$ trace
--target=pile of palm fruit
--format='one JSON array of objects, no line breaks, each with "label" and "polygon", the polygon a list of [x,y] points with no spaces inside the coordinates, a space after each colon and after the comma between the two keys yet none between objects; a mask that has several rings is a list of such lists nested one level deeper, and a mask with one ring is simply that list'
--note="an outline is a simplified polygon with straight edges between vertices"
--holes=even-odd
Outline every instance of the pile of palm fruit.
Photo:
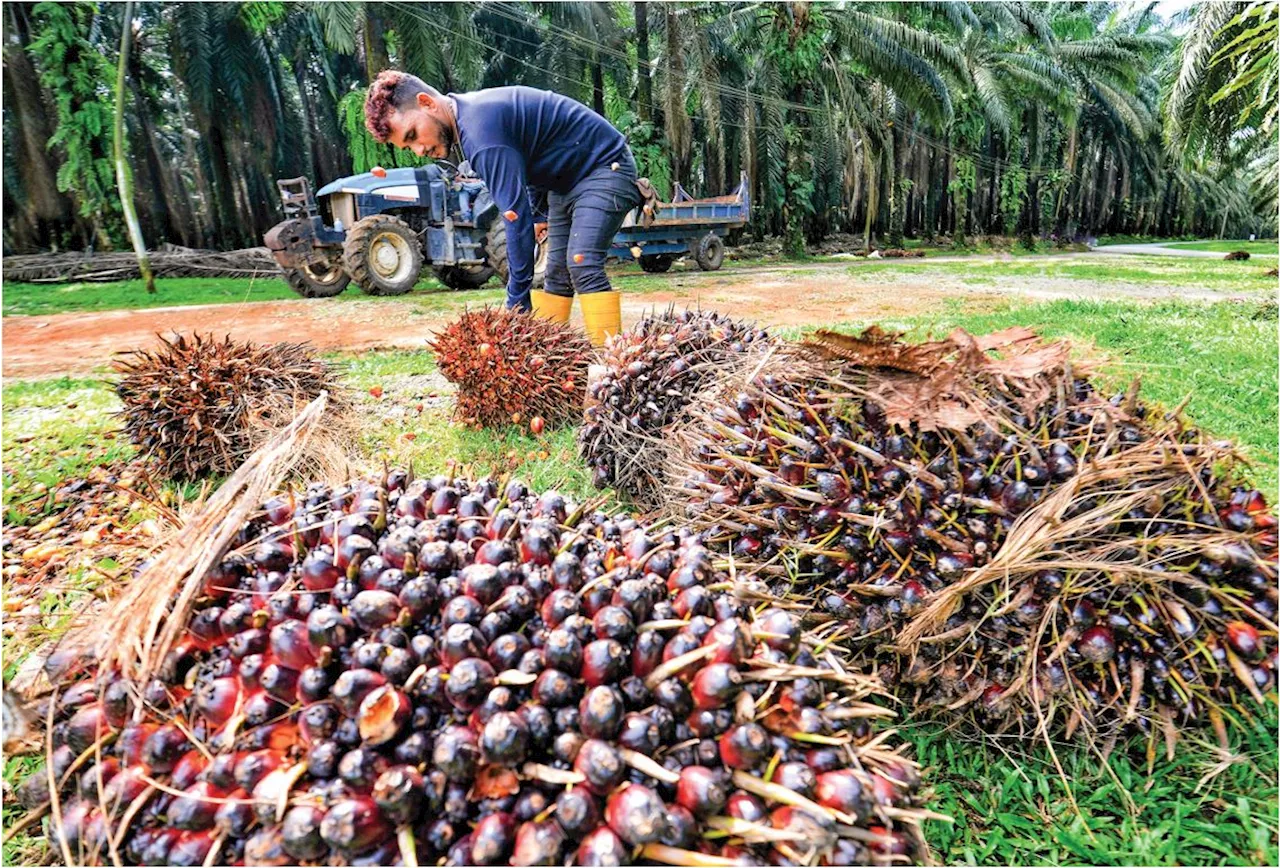
[{"label": "pile of palm fruit", "polygon": [[122,375],[115,389],[124,407],[119,413],[123,429],[143,456],[151,460],[160,476],[193,480],[205,475],[230,473],[273,433],[289,424],[301,408],[325,391],[329,394],[329,412],[336,421],[344,410],[337,372],[305,343],[257,344],[195,334],[162,338],[155,348],[133,350],[115,361],[115,371]]},{"label": "pile of palm fruit", "polygon": [[500,308],[485,308],[466,312],[435,335],[430,345],[442,374],[456,386],[456,418],[461,424],[489,427],[543,420],[534,426],[538,434],[543,424],[557,427],[580,416],[587,385],[587,371],[593,349],[581,330],[517,311]]},{"label": "pile of palm fruit", "polygon": [[918,771],[870,727],[883,709],[865,702],[875,683],[840,667],[823,632],[807,632],[788,607],[750,607],[696,535],[579,507],[553,491],[535,496],[517,481],[422,479],[394,470],[378,480],[278,496],[267,503],[201,582],[192,611],[169,611],[188,628],[152,674],[131,678],[72,654],[51,657],[50,678],[63,687],[52,703],[51,756],[19,794],[28,806],[49,805],[51,830],[69,864],[346,864],[557,865],[899,864],[924,859]]},{"label": "pile of palm fruit", "polygon": [[669,481],[665,474],[669,431],[682,425],[688,408],[707,386],[756,356],[770,344],[767,334],[751,325],[712,311],[670,309],[648,315],[629,330],[608,340],[602,361],[605,370],[590,386],[584,424],[579,434],[580,453],[592,470],[594,484],[600,488],[613,487],[643,509],[657,506]]},{"label": "pile of palm fruit", "polygon": [[1167,735],[1177,723],[1220,721],[1221,712],[1275,688],[1277,667],[1276,519],[1259,492],[1233,485],[1239,456],[1181,426],[1176,413],[1155,419],[1132,390],[1106,401],[1071,361],[1065,344],[1044,344],[1022,329],[976,338],[959,331],[943,341],[912,345],[872,329],[857,337],[820,332],[816,345],[787,352],[751,375],[721,384],[681,433],[672,508],[705,532],[708,544],[760,569],[771,595],[813,605],[812,620],[839,624],[855,670],[874,672],[914,705],[970,714],[980,725],[1034,731],[1049,717],[1069,732],[1129,724]]}]

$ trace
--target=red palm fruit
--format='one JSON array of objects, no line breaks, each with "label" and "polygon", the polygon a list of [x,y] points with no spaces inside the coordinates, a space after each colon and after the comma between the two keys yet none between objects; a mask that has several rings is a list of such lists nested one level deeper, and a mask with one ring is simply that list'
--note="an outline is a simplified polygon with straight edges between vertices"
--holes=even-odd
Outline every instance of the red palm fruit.
[{"label": "red palm fruit", "polygon": [[57,822],[53,828],[59,830],[61,838],[65,841],[73,854],[78,850],[84,838],[85,828],[89,821],[93,807],[91,801],[76,799],[65,805]]},{"label": "red palm fruit", "polygon": [[297,687],[300,674],[297,670],[284,666],[278,663],[269,663],[263,670],[259,678],[259,684],[267,695],[286,705],[291,705],[297,699]]},{"label": "red palm fruit", "polygon": [[728,816],[756,823],[763,821],[768,815],[765,805],[759,798],[743,790],[737,790],[730,794],[726,803],[725,812]]},{"label": "red palm fruit", "polygon": [[306,861],[318,861],[327,855],[329,848],[320,833],[320,827],[327,813],[324,809],[315,805],[295,805],[286,811],[281,825],[282,845],[285,851],[300,863]]},{"label": "red palm fruit", "polygon": [[185,832],[177,837],[170,847],[166,857],[168,865],[178,868],[188,868],[188,866],[203,866],[216,839],[215,833],[209,830]]},{"label": "red palm fruit", "polygon": [[1258,631],[1251,625],[1242,621],[1234,621],[1227,624],[1225,630],[1227,641],[1236,652],[1245,658],[1251,660],[1260,659],[1265,656],[1265,649]]},{"label": "red palm fruit", "polygon": [[310,646],[307,627],[303,622],[295,619],[287,619],[272,627],[269,636],[270,649],[279,663],[291,669],[302,670],[312,665],[315,661],[315,655]]},{"label": "red palm fruit", "polygon": [[696,850],[701,842],[699,834],[699,824],[693,813],[679,805],[669,805],[667,809],[667,828],[660,840],[661,844],[686,850]]},{"label": "red palm fruit", "polygon": [[313,653],[319,655],[324,647],[336,649],[347,647],[354,638],[355,625],[353,621],[335,605],[320,605],[308,615],[307,622],[308,642]]},{"label": "red palm fruit", "polygon": [[513,849],[517,824],[511,814],[504,812],[495,812],[486,815],[477,823],[472,833],[471,865],[494,865],[505,864],[508,855]]},{"label": "red palm fruit", "polygon": [[832,770],[818,775],[815,791],[815,801],[824,806],[854,816],[865,817],[866,805],[861,781],[851,769]]},{"label": "red palm fruit", "polygon": [[883,856],[909,856],[911,849],[909,839],[901,833],[888,831],[884,826],[869,826],[867,830],[878,837],[870,843],[872,851]]},{"label": "red palm fruit", "polygon": [[344,571],[335,563],[333,551],[327,547],[310,550],[303,560],[301,568],[301,577],[303,586],[309,591],[318,592],[331,591],[337,583],[344,575]]},{"label": "red palm fruit", "polygon": [[699,670],[693,679],[690,690],[696,708],[704,710],[713,710],[727,706],[736,698],[742,687],[742,678],[736,667],[726,663],[714,663]]},{"label": "red palm fruit", "polygon": [[772,778],[773,782],[787,789],[805,796],[812,799],[816,790],[817,778],[816,774],[807,764],[799,762],[787,762],[779,765],[774,771]]},{"label": "red palm fruit", "polygon": [[1091,627],[1081,633],[1076,643],[1076,648],[1084,659],[1092,663],[1101,664],[1108,662],[1115,656],[1116,648],[1115,638],[1110,628],[1100,625]]},{"label": "red palm fruit", "polygon": [[480,755],[478,739],[474,731],[467,727],[459,726],[447,726],[436,738],[432,754],[432,765],[443,772],[449,780],[464,783],[470,782],[475,773]]},{"label": "red palm fruit", "polygon": [[608,826],[600,826],[583,838],[575,854],[575,864],[587,868],[596,868],[596,866],[617,866],[629,864],[630,859],[630,850],[619,836]]},{"label": "red palm fruit", "polygon": [[461,661],[451,668],[448,680],[445,685],[445,694],[450,703],[459,710],[469,712],[479,706],[495,683],[496,674],[492,666],[486,659],[473,657]]},{"label": "red palm fruit", "polygon": [[181,830],[166,828],[156,830],[155,834],[147,839],[145,848],[141,850],[138,860],[139,864],[153,866],[169,866],[169,853],[175,844],[184,834]]},{"label": "red palm fruit", "polygon": [[388,821],[398,826],[413,824],[419,817],[425,804],[424,779],[417,769],[408,765],[399,765],[388,769],[380,775],[374,785],[372,792],[373,799]]},{"label": "red palm fruit", "polygon": [[600,817],[596,798],[584,788],[576,787],[558,795],[556,803],[555,818],[566,832],[576,838],[581,838],[599,825]]},{"label": "red palm fruit", "polygon": [[121,814],[151,786],[146,779],[149,775],[145,766],[136,764],[128,766],[112,777],[103,789],[102,803],[112,808],[115,813]]},{"label": "red palm fruit", "polygon": [[582,743],[573,762],[573,770],[585,777],[584,786],[599,795],[605,795],[622,781],[626,774],[626,767],[619,753],[612,745],[598,739],[589,739]]},{"label": "red palm fruit", "polygon": [[284,866],[296,864],[294,858],[285,851],[281,826],[275,825],[261,828],[245,841],[243,861],[245,865],[264,866]]},{"label": "red palm fruit", "polygon": [[707,646],[714,646],[716,650],[709,662],[716,663],[738,664],[750,656],[753,649],[750,628],[741,620],[736,618],[721,620],[713,627],[702,643]]},{"label": "red palm fruit", "polygon": [[384,744],[396,738],[412,716],[413,707],[408,698],[401,692],[387,684],[370,692],[361,703],[358,711],[357,718],[360,735],[368,745],[377,746]]},{"label": "red palm fruit", "polygon": [[227,641],[227,646],[232,657],[240,659],[250,655],[263,654],[269,648],[269,634],[264,630],[251,627],[229,637]]},{"label": "red palm fruit", "polygon": [[254,691],[259,687],[261,674],[267,663],[265,655],[256,653],[246,655],[241,659],[237,668],[237,673],[241,686],[247,691]]},{"label": "red palm fruit", "polygon": [[561,864],[561,854],[565,841],[565,835],[559,824],[553,819],[540,822],[529,821],[522,824],[516,832],[514,847],[510,862],[512,866],[545,866]]},{"label": "red palm fruit", "polygon": [[335,682],[331,690],[331,697],[341,712],[350,717],[355,717],[361,704],[370,693],[386,684],[388,680],[379,673],[365,669],[351,669],[342,673]]},{"label": "red palm fruit", "polygon": [[558,588],[553,590],[543,601],[540,610],[541,617],[548,628],[554,629],[559,626],[571,615],[580,613],[581,603],[578,595],[569,589]]},{"label": "red palm fruit", "polygon": [[200,781],[187,788],[182,796],[175,796],[169,805],[167,817],[170,826],[185,830],[203,830],[213,826],[220,799],[227,797],[226,791],[205,781]]},{"label": "red palm fruit", "polygon": [[66,742],[76,754],[82,753],[98,741],[113,731],[105,709],[99,702],[79,707],[64,726]]},{"label": "red palm fruit", "polygon": [[213,783],[225,789],[229,789],[235,787],[234,769],[245,754],[242,752],[233,752],[215,755],[206,768],[203,777]]},{"label": "red palm fruit", "polygon": [[268,723],[285,712],[287,707],[285,703],[260,689],[248,695],[244,702],[243,709],[244,718],[249,727],[258,727]]},{"label": "red palm fruit", "polygon": [[587,644],[583,650],[583,662],[580,675],[588,688],[603,684],[610,684],[618,681],[626,670],[628,662],[628,655],[620,643],[612,639],[600,639]]},{"label": "red palm fruit", "polygon": [[731,727],[719,741],[719,751],[721,760],[726,767],[743,770],[750,770],[759,766],[771,753],[771,743],[767,732],[760,725],[753,723],[746,723]]},{"label": "red palm fruit", "polygon": [[627,843],[638,846],[659,841],[667,829],[666,806],[660,797],[648,787],[637,784],[628,784],[609,795],[604,814],[607,825]]},{"label": "red palm fruit", "polygon": [[198,749],[194,749],[187,752],[174,767],[171,773],[170,785],[176,789],[186,789],[196,782],[208,766],[209,760],[205,753]]},{"label": "red palm fruit", "polygon": [[124,727],[128,721],[134,706],[134,695],[133,686],[127,679],[115,679],[103,689],[102,704],[109,723],[116,729]]},{"label": "red palm fruit", "polygon": [[599,685],[589,690],[579,705],[579,726],[583,734],[590,738],[614,740],[621,730],[625,709],[625,702],[620,692],[612,686]]},{"label": "red palm fruit", "polygon": [[217,808],[214,820],[214,827],[220,833],[233,838],[244,838],[257,820],[250,798],[250,794],[245,789],[237,788],[228,792],[226,799]]},{"label": "red palm fruit", "polygon": [[352,566],[358,566],[364,559],[373,555],[376,551],[375,544],[367,537],[362,534],[351,532],[342,537],[342,528],[339,527],[339,541],[334,551],[334,564],[346,576]]},{"label": "red palm fruit", "polygon": [[711,769],[704,766],[687,766],[680,771],[680,776],[676,789],[676,802],[697,816],[702,817],[719,814],[725,806],[728,796],[719,776]]},{"label": "red palm fruit", "polygon": [[892,806],[898,801],[901,795],[901,791],[898,784],[885,775],[874,771],[871,776],[872,784],[872,793],[877,803],[887,806]]},{"label": "red palm fruit", "polygon": [[195,710],[216,727],[225,723],[235,714],[238,701],[241,694],[240,680],[234,676],[226,676],[198,682],[193,691],[193,698]]},{"label": "red palm fruit", "polygon": [[147,740],[142,749],[141,759],[153,772],[162,774],[170,772],[176,764],[192,746],[183,730],[174,724],[165,724],[156,729]]},{"label": "red palm fruit", "polygon": [[344,783],[355,789],[366,792],[371,789],[378,778],[388,767],[388,759],[372,748],[362,745],[346,752],[338,763],[338,775]]}]

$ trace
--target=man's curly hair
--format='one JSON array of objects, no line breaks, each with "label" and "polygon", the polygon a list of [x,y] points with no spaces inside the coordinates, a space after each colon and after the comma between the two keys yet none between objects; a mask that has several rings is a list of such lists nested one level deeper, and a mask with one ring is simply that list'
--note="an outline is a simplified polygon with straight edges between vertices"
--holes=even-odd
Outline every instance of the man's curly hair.
[{"label": "man's curly hair", "polygon": [[366,128],[378,142],[387,142],[391,133],[389,121],[391,114],[408,106],[420,92],[434,94],[435,90],[417,77],[401,71],[388,69],[381,72],[368,89],[364,106]]}]

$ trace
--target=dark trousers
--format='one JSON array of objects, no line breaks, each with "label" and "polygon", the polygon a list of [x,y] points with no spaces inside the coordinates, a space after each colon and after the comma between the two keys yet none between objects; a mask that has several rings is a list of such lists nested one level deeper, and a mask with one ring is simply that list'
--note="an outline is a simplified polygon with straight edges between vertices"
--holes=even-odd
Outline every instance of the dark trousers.
[{"label": "dark trousers", "polygon": [[642,198],[635,184],[637,176],[634,162],[629,155],[616,171],[607,166],[592,173],[582,180],[567,194],[548,193],[548,256],[544,291],[552,295],[565,296],[610,291],[611,286],[603,268],[612,242],[627,213],[640,204]]}]

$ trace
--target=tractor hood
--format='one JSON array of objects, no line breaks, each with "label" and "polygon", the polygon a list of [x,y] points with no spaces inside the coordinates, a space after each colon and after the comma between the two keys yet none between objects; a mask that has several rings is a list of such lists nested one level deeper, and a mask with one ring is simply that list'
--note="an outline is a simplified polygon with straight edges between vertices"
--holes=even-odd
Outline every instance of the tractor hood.
[{"label": "tractor hood", "polygon": [[370,172],[335,180],[317,191],[317,198],[339,193],[349,193],[358,195],[376,193],[393,198],[416,202],[419,197],[419,185],[425,185],[439,177],[441,169],[432,165],[414,168],[395,168],[385,170],[385,177],[378,177]]}]

